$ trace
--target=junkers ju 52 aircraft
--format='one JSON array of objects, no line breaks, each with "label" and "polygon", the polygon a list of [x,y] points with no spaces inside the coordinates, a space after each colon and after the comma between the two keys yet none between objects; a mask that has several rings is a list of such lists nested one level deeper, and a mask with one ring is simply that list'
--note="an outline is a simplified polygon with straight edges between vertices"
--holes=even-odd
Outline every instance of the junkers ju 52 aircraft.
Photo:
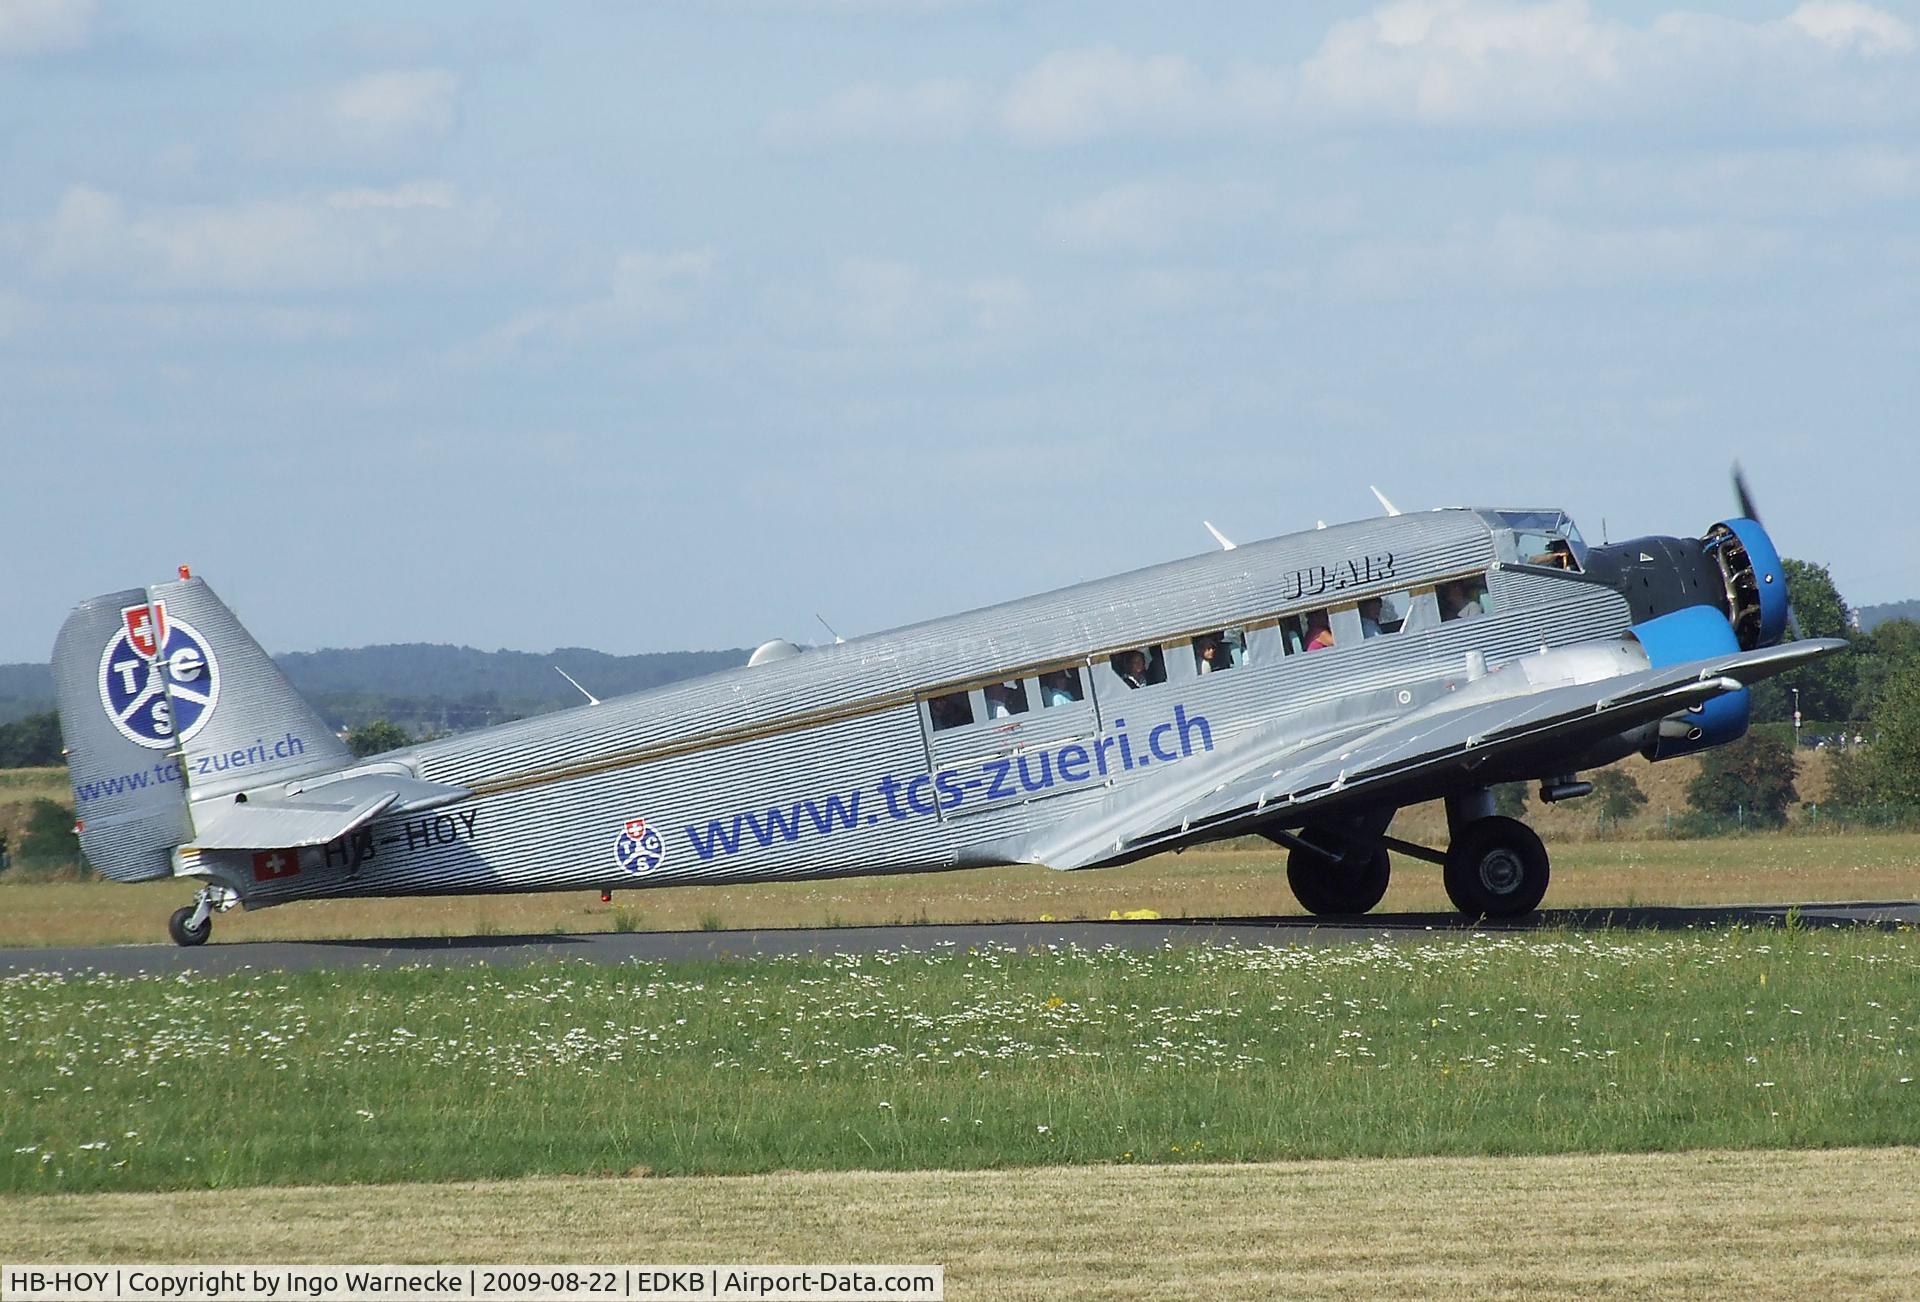
[{"label": "junkers ju 52 aircraft", "polygon": [[[769,643],[749,667],[356,760],[198,577],[105,595],[78,606],[60,632],[53,659],[85,854],[104,875],[129,882],[177,876],[200,887],[169,925],[180,945],[206,941],[213,912],[321,897],[633,888],[796,879],[1031,863],[1067,870],[1102,866],[1229,835],[1260,832],[1289,849],[1288,884],[1312,913],[1363,914],[1383,897],[1392,852],[1442,865],[1448,896],[1468,916],[1511,916],[1535,909],[1548,885],[1549,854],[1528,826],[1492,812],[1494,784],[1537,779],[1548,802],[1587,793],[1579,772],[1639,752],[1659,760],[1737,739],[1748,726],[1748,685],[1845,644],[1780,640],[1791,618],[1781,560],[1741,490],[1743,512],[1694,539],[1658,537],[1593,548],[1557,510],[1441,510],[1369,520],[1243,545],[811,651]],[[1387,835],[1398,807],[1444,798],[1451,836],[1443,852]]]}]

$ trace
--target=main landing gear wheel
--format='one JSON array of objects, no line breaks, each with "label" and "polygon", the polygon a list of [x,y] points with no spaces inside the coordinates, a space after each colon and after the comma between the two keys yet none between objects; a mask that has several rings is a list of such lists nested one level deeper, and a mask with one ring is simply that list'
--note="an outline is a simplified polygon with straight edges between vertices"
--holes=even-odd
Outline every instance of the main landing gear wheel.
[{"label": "main landing gear wheel", "polygon": [[1390,881],[1390,860],[1385,847],[1376,847],[1370,852],[1355,848],[1342,861],[1296,845],[1289,850],[1287,875],[1290,887],[1301,905],[1315,915],[1354,915],[1367,913],[1380,902]]},{"label": "main landing gear wheel", "polygon": [[200,911],[194,906],[186,906],[177,910],[171,915],[168,925],[169,933],[176,944],[185,947],[198,946],[209,938],[211,930],[211,916],[204,913],[195,924],[195,914]]},{"label": "main landing gear wheel", "polygon": [[1449,897],[1460,912],[1471,917],[1508,918],[1532,912],[1541,902],[1549,882],[1549,856],[1539,837],[1524,823],[1502,816],[1490,816],[1468,823],[1449,845],[1444,866],[1444,884]]}]

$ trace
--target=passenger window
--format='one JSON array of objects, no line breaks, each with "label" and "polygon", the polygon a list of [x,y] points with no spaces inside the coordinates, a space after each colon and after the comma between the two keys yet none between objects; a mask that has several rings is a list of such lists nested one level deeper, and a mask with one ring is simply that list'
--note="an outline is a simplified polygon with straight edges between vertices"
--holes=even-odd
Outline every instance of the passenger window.
[{"label": "passenger window", "polygon": [[1245,628],[1232,627],[1194,637],[1192,644],[1196,674],[1203,675],[1239,667],[1247,661]]},{"label": "passenger window", "polygon": [[1030,709],[1024,681],[1016,680],[1010,682],[989,684],[983,690],[988,719],[998,719],[1026,713]]},{"label": "passenger window", "polygon": [[1079,668],[1071,666],[1039,674],[1038,683],[1042,706],[1046,708],[1076,703],[1084,700],[1084,690]]},{"label": "passenger window", "polygon": [[1482,575],[1470,578],[1451,580],[1436,586],[1440,618],[1443,622],[1477,618],[1490,610],[1486,580]]},{"label": "passenger window", "polygon": [[1116,652],[1110,659],[1110,666],[1117,677],[1129,688],[1137,688],[1165,683],[1167,677],[1163,651],[1159,644]]},{"label": "passenger window", "polygon": [[1379,636],[1396,634],[1404,630],[1413,605],[1413,593],[1407,590],[1382,596],[1363,599],[1357,604],[1363,640]]},{"label": "passenger window", "polygon": [[960,691],[930,699],[928,703],[930,721],[933,731],[938,732],[968,725],[974,721],[972,705],[966,692]]},{"label": "passenger window", "polygon": [[1309,652],[1330,648],[1336,644],[1331,624],[1331,611],[1322,609],[1288,617],[1281,621],[1289,654]]},{"label": "passenger window", "polygon": [[1405,612],[1398,626],[1400,632],[1413,632],[1430,631],[1437,628],[1440,622],[1436,595],[1434,589],[1425,588],[1413,591],[1409,596],[1409,604],[1403,608]]}]

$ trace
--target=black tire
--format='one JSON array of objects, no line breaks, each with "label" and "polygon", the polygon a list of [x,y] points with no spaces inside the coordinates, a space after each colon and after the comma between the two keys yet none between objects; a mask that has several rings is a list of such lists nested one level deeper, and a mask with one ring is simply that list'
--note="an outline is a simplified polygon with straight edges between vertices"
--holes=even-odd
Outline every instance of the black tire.
[{"label": "black tire", "polygon": [[1537,910],[1548,886],[1550,875],[1549,855],[1538,835],[1524,823],[1502,816],[1491,816],[1470,822],[1449,846],[1444,869],[1445,889],[1458,911],[1470,917],[1509,918]]},{"label": "black tire", "polygon": [[177,909],[170,917],[168,926],[169,934],[178,946],[191,947],[205,943],[210,936],[212,921],[211,916],[205,919],[197,929],[190,928],[188,924],[195,910],[192,906]]},{"label": "black tire", "polygon": [[1376,847],[1371,854],[1364,857],[1357,851],[1345,862],[1294,846],[1289,852],[1287,876],[1290,888],[1298,901],[1309,913],[1325,916],[1355,915],[1367,913],[1378,904],[1386,892],[1390,878],[1390,857],[1384,847]]}]

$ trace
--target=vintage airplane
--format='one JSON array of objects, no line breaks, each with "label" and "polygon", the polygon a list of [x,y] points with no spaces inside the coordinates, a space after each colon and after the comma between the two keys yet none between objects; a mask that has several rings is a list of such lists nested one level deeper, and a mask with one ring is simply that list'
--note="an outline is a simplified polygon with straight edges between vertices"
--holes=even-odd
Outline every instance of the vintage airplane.
[{"label": "vintage airplane", "polygon": [[[1493,813],[1492,785],[1537,778],[1548,802],[1587,793],[1579,772],[1639,752],[1660,760],[1737,739],[1747,729],[1749,684],[1845,645],[1837,641],[1779,641],[1791,618],[1781,560],[1742,494],[1744,512],[1694,539],[1650,538],[1590,548],[1562,512],[1458,509],[1389,516],[1235,547],[811,651],[770,642],[742,669],[356,760],[198,577],[103,596],[78,606],[59,634],[53,660],[85,854],[104,875],[127,882],[179,876],[201,887],[169,925],[180,945],[206,941],[213,912],[318,897],[644,888],[1039,863],[1066,870],[1102,866],[1229,835],[1258,832],[1289,848],[1288,883],[1312,913],[1362,914],[1384,895],[1391,851],[1441,864],[1448,895],[1464,914],[1506,916],[1534,910],[1548,885],[1548,852],[1525,824]],[[1443,853],[1388,836],[1397,808],[1444,798],[1451,840]]]}]

